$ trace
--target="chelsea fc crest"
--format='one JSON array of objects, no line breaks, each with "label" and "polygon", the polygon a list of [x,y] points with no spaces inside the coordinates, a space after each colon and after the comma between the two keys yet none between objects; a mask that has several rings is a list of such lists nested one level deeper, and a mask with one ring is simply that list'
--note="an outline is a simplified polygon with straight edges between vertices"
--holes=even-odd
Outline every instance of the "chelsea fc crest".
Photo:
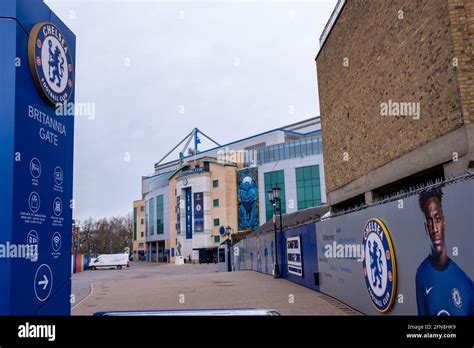
[{"label": "chelsea fc crest", "polygon": [[390,311],[393,305],[396,294],[396,283],[397,279],[395,254],[389,233],[387,228],[381,220],[376,218],[372,218],[365,225],[362,244],[364,258],[363,259],[363,270],[365,281],[369,296],[373,304],[378,311],[384,313]]},{"label": "chelsea fc crest", "polygon": [[47,22],[43,22],[35,25],[31,31],[28,43],[28,53],[30,69],[34,79],[41,93],[50,104],[65,103],[71,97],[74,84],[73,67],[72,58],[66,38],[59,28],[52,23]]}]

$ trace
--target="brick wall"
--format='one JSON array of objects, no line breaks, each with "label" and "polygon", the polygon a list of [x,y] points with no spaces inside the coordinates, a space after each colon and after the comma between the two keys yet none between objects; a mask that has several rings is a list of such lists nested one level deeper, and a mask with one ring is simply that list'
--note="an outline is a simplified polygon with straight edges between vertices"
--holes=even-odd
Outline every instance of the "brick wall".
[{"label": "brick wall", "polygon": [[[462,123],[462,111],[466,119],[467,110],[472,108],[472,89],[461,90],[459,81],[467,86],[470,82],[464,72],[472,68],[469,53],[465,48],[467,42],[472,42],[472,36],[465,32],[466,25],[473,25],[472,18],[453,20],[460,13],[472,13],[473,4],[466,0],[434,0],[414,1],[410,0],[376,1],[349,0],[317,58],[317,66],[327,191],[330,192],[446,133],[458,128]],[[381,116],[381,104],[389,101],[405,103],[419,103],[421,116],[417,120],[412,117]],[[471,67],[453,65],[453,57],[459,57],[459,65],[469,63]],[[457,31],[452,31],[452,21]]]},{"label": "brick wall", "polygon": [[451,25],[451,34],[453,45],[454,56],[458,58],[457,76],[459,87],[464,122],[467,124],[474,123],[474,1],[470,0],[449,0],[449,14]]}]

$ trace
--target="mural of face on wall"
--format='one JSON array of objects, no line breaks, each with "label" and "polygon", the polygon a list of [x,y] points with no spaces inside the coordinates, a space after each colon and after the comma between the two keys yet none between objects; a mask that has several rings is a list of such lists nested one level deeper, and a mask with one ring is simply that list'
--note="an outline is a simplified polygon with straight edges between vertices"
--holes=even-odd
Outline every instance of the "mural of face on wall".
[{"label": "mural of face on wall", "polygon": [[258,207],[258,186],[257,182],[258,178],[258,172],[256,168],[248,168],[243,170],[239,171],[238,176],[237,192],[238,196],[238,231],[245,231],[254,230],[259,226]]}]

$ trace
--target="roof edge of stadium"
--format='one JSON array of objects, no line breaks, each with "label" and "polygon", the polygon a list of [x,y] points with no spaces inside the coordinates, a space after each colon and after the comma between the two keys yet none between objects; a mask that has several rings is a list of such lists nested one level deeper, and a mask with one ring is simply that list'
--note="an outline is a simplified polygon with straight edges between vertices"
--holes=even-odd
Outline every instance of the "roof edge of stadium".
[{"label": "roof edge of stadium", "polygon": [[[284,129],[290,127],[320,118],[320,116],[316,116],[311,118],[301,121],[288,125],[278,128],[267,131],[254,135],[234,141],[202,151],[198,152],[198,154],[202,154],[211,151],[231,145],[236,143],[254,138],[278,131],[304,136],[314,133],[321,133],[321,129],[304,133],[296,131]],[[160,164],[159,166],[162,166],[176,162],[179,162],[179,158],[165,163]],[[196,154],[191,154],[182,158],[185,159],[191,157],[196,156]],[[157,168],[157,163],[155,163],[153,168]]]}]

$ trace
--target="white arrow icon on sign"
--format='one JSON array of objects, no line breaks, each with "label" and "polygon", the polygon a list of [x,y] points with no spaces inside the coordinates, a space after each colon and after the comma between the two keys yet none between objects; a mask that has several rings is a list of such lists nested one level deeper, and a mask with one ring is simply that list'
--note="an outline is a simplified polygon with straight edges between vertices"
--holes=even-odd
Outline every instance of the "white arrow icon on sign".
[{"label": "white arrow icon on sign", "polygon": [[46,300],[50,296],[53,285],[53,275],[50,267],[46,264],[41,264],[36,271],[33,283],[34,288],[34,292],[37,299],[42,302]]},{"label": "white arrow icon on sign", "polygon": [[43,280],[38,282],[38,285],[44,285],[43,288],[43,290],[45,290],[49,282],[46,276],[47,275],[43,275]]}]

